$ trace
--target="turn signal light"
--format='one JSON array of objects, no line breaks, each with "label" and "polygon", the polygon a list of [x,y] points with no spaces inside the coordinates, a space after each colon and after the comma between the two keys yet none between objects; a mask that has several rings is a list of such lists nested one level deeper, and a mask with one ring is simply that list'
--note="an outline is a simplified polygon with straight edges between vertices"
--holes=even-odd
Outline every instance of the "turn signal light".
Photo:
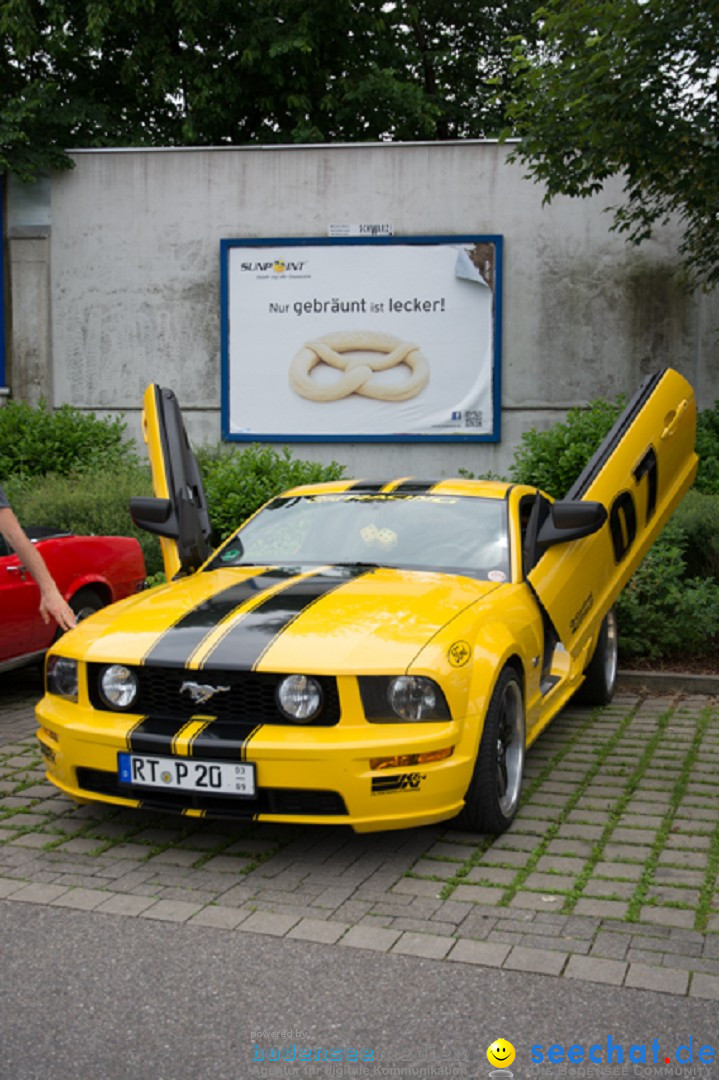
[{"label": "turn signal light", "polygon": [[454,746],[420,753],[395,755],[390,757],[381,757],[370,759],[370,767],[372,771],[398,767],[409,767],[444,760],[452,756],[454,750]]}]

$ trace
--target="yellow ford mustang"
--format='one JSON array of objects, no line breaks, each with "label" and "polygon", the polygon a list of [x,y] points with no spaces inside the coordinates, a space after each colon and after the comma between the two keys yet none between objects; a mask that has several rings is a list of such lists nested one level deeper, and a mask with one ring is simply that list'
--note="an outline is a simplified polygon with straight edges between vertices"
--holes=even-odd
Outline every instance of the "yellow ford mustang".
[{"label": "yellow ford mustang", "polygon": [[557,503],[529,486],[456,479],[427,483],[405,478],[381,483],[347,480],[294,489],[268,503],[213,554],[208,547],[210,528],[201,482],[173,393],[151,385],[145,396],[144,423],[157,498],[132,500],[135,520],[162,536],[169,583],[113,605],[90,617],[53,646],[47,661],[45,695],[36,710],[48,779],[74,799],[238,819],[348,825],[359,831],[411,827],[457,817],[465,828],[496,833],[510,825],[519,802],[525,749],[578,690],[590,704],[609,701],[616,677],[617,636],[612,604],[695,476],[695,404],[691,387],[670,369],[647,380],[565,499]]}]

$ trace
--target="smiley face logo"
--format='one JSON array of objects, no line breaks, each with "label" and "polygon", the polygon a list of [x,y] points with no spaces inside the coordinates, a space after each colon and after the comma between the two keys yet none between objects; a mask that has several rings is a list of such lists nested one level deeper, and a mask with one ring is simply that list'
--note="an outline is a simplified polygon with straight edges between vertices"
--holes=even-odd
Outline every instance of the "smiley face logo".
[{"label": "smiley face logo", "polygon": [[496,1068],[505,1068],[511,1065],[515,1058],[515,1048],[507,1039],[499,1038],[494,1041],[487,1049],[487,1057],[490,1064]]}]

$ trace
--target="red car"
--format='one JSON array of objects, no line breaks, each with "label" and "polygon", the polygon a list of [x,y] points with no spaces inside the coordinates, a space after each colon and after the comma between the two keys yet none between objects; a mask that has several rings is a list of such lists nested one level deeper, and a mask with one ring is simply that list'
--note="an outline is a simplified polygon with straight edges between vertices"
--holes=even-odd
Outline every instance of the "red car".
[{"label": "red car", "polygon": [[[45,528],[27,528],[27,533],[36,544],[59,589],[80,619],[108,604],[133,594],[142,588],[146,575],[144,559],[139,543],[133,537],[77,536]],[[34,580],[0,534],[0,672],[38,660],[58,636],[56,622],[45,623],[39,612],[40,593]]]}]

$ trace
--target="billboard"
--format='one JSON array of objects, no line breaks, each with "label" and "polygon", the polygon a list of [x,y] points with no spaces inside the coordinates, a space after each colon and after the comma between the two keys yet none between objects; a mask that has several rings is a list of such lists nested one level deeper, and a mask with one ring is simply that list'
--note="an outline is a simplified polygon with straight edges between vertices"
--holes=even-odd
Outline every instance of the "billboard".
[{"label": "billboard", "polygon": [[222,405],[223,439],[250,441],[498,441],[500,408],[502,237],[475,236],[221,240],[222,358]]}]

